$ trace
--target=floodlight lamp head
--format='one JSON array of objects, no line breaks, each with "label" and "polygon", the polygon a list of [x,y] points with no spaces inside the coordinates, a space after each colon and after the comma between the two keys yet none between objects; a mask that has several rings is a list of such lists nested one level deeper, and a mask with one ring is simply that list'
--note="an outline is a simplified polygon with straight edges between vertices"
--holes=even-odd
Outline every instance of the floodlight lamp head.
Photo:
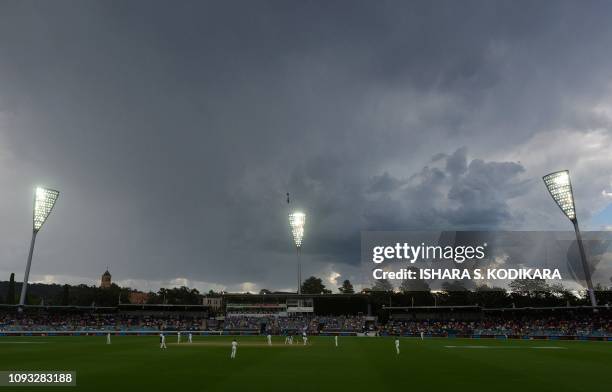
[{"label": "floodlight lamp head", "polygon": [[45,188],[41,187],[37,187],[35,195],[34,211],[33,220],[33,228],[35,232],[39,231],[47,219],[52,210],[59,195],[59,191]]},{"label": "floodlight lamp head", "polygon": [[549,192],[553,199],[562,211],[572,222],[576,222],[576,214],[573,193],[568,169],[561,171],[551,173],[543,177],[544,182]]},{"label": "floodlight lamp head", "polygon": [[302,243],[304,232],[305,218],[305,214],[301,212],[294,212],[289,215],[289,222],[291,227],[293,239],[297,248],[300,248]]}]

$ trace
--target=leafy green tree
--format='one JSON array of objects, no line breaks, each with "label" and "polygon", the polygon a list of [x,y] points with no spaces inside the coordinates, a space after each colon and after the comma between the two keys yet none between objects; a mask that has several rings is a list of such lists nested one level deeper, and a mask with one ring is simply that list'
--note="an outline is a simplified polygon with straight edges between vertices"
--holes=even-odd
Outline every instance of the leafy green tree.
[{"label": "leafy green tree", "polygon": [[461,281],[456,280],[451,282],[447,281],[442,284],[442,286],[443,290],[447,292],[460,291],[467,291],[467,289]]},{"label": "leafy green tree", "polygon": [[511,305],[508,296],[508,294],[505,289],[497,287],[490,287],[486,285],[482,285],[477,287],[475,291],[472,294],[473,299],[473,303],[481,306],[490,307],[507,307]]},{"label": "leafy green tree", "polygon": [[380,279],[379,281],[378,279],[372,288],[372,291],[383,292],[389,292],[393,291],[393,285],[386,279]]},{"label": "leafy green tree", "polygon": [[[429,284],[425,280],[419,279],[404,279],[400,285],[400,291],[404,293],[411,292],[415,292],[422,291],[429,292],[430,290]],[[411,266],[406,268],[408,269],[406,270],[415,271],[417,277],[418,276],[420,268]]]},{"label": "leafy green tree", "polygon": [[193,305],[201,304],[202,296],[197,289],[191,289],[184,286],[176,288],[176,287],[170,289],[162,288],[154,295],[149,297],[148,303],[155,304],[170,304]]},{"label": "leafy green tree", "polygon": [[7,294],[6,303],[9,304],[14,304],[16,303],[15,294],[15,274],[11,272],[9,283]]},{"label": "leafy green tree", "polygon": [[346,294],[354,294],[354,288],[350,281],[348,279],[343,281],[342,287],[341,287],[338,289],[341,293]]},{"label": "leafy green tree", "polygon": [[451,282],[445,282],[442,284],[442,288],[444,291],[444,297],[442,297],[444,301],[444,305],[471,305],[470,300],[470,291],[467,289],[462,281],[455,280]]},{"label": "leafy green tree", "polygon": [[28,305],[39,305],[41,300],[40,297],[37,296],[29,292],[26,293],[25,304]]},{"label": "leafy green tree", "polygon": [[311,276],[305,280],[302,284],[301,289],[302,294],[327,294],[331,293],[331,290],[327,290],[321,279]]},{"label": "leafy green tree", "polygon": [[67,284],[66,283],[63,287],[62,297],[61,304],[65,306],[69,305],[70,303],[70,286]]},{"label": "leafy green tree", "polygon": [[510,289],[515,292],[523,294],[532,293],[538,293],[549,292],[550,288],[547,283],[545,279],[516,279],[509,283]]}]

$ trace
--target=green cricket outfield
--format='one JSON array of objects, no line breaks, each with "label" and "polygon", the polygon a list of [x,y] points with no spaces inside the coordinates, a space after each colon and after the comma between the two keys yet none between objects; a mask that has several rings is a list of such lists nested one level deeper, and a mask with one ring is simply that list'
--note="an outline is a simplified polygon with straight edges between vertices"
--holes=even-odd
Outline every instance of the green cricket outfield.
[{"label": "green cricket outfield", "polygon": [[0,387],[0,390],[40,391],[45,389],[75,391],[249,391],[281,391],[285,392],[310,391],[496,391],[539,391],[612,391],[612,342],[469,339],[427,339],[401,338],[400,355],[395,352],[394,338],[339,337],[339,347],[335,347],[333,337],[311,337],[311,345],[285,345],[283,337],[274,337],[272,346],[267,345],[264,337],[237,337],[239,345],[236,359],[230,359],[230,337],[194,337],[193,343],[176,344],[176,336],[168,336],[168,349],[159,349],[158,336],[113,336],[111,345],[106,345],[106,336],[58,337],[6,337],[0,337],[0,371],[38,371],[71,370],[76,372],[77,387]]}]

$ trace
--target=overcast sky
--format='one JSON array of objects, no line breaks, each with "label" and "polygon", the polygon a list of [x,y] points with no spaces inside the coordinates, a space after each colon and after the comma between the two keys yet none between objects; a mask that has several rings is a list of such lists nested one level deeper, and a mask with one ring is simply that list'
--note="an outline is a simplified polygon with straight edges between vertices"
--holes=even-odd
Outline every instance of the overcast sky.
[{"label": "overcast sky", "polygon": [[52,215],[38,237],[30,280],[93,284],[108,266],[116,282],[143,290],[183,284],[203,290],[224,288],[230,290],[295,289],[295,258],[289,234],[285,193],[290,191],[293,204],[308,213],[303,250],[304,276],[317,275],[334,290],[345,277],[359,283],[360,235],[361,230],[460,229],[572,229],[543,188],[542,174],[569,168],[576,193],[578,215],[585,229],[612,225],[612,29],[612,1],[572,1],[261,1],[0,1],[0,280],[7,280],[11,271],[22,279],[30,239],[33,190],[39,183],[62,191]]}]

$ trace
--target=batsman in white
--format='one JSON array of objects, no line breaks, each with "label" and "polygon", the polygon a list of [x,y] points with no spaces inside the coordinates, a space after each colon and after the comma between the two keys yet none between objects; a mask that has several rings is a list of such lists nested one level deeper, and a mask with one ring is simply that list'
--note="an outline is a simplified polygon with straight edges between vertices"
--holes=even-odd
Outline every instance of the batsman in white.
[{"label": "batsman in white", "polygon": [[272,345],[272,338],[271,334],[268,334],[267,337],[267,341],[268,345]]},{"label": "batsman in white", "polygon": [[192,343],[192,333],[189,333],[188,336],[188,343]]},{"label": "batsman in white", "polygon": [[111,344],[111,337],[110,333],[107,333],[107,344]]},{"label": "batsman in white", "polygon": [[395,346],[397,355],[401,354],[400,353],[400,342],[399,337],[396,337],[395,342]]},{"label": "batsman in white", "polygon": [[164,334],[162,333],[160,333],[160,349],[167,349],[165,341],[166,339]]},{"label": "batsman in white", "polygon": [[237,339],[233,339],[232,343],[231,344],[231,354],[230,358],[233,359],[236,357],[237,348],[238,344],[236,340]]}]

